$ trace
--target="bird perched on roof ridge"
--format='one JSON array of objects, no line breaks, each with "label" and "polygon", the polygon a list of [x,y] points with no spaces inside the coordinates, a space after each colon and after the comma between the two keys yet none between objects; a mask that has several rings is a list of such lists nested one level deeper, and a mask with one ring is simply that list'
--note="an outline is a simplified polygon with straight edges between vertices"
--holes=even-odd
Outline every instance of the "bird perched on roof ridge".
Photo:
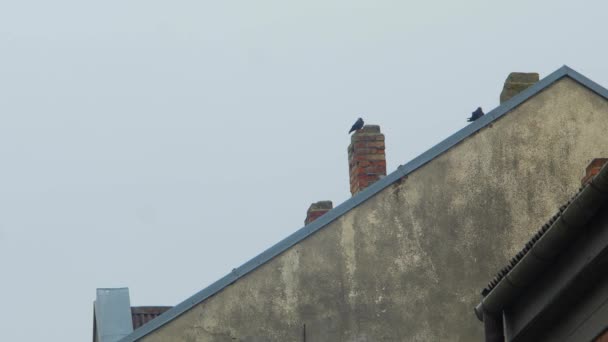
[{"label": "bird perched on roof ridge", "polygon": [[478,119],[484,115],[484,113],[481,107],[479,107],[473,112],[472,113],[471,117],[467,118],[468,123],[469,122],[472,122]]},{"label": "bird perched on roof ridge", "polygon": [[360,130],[364,126],[364,122],[362,118],[358,118],[358,119],[353,125],[349,131],[348,133],[350,134],[351,133],[354,131]]}]

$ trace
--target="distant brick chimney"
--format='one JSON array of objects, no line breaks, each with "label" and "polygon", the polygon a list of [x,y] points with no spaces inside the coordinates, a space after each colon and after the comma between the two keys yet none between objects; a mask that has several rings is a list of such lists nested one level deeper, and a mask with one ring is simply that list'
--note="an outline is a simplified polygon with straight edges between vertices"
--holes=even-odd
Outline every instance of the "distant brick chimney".
[{"label": "distant brick chimney", "polygon": [[310,205],[309,209],[307,211],[307,215],[305,221],[305,225],[306,225],[315,220],[329,211],[333,208],[333,205],[331,201],[320,201]]},{"label": "distant brick chimney", "polygon": [[348,148],[349,171],[350,179],[350,191],[353,196],[386,175],[385,142],[385,137],[380,131],[379,125],[365,125],[362,129],[355,132],[351,137],[351,143]]},{"label": "distant brick chimney", "polygon": [[590,181],[600,170],[608,160],[608,158],[597,158],[592,160],[590,164],[586,167],[586,172],[585,176],[581,179],[581,184],[584,185]]},{"label": "distant brick chimney", "polygon": [[509,74],[506,80],[502,91],[500,95],[500,102],[501,104],[539,81],[539,73],[529,73],[513,72]]}]

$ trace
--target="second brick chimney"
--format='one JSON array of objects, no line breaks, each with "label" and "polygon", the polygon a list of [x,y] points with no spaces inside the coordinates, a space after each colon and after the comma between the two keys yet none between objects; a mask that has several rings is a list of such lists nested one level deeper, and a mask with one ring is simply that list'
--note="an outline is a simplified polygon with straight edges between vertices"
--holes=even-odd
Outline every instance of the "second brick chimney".
[{"label": "second brick chimney", "polygon": [[599,173],[599,172],[606,162],[608,162],[608,158],[594,158],[586,168],[586,173],[584,177],[583,177],[581,181],[582,185],[584,185],[590,181],[595,175]]},{"label": "second brick chimney", "polygon": [[501,104],[534,84],[539,81],[539,73],[533,73],[511,72],[505,81],[502,91],[500,95],[500,102]]},{"label": "second brick chimney", "polygon": [[315,220],[329,211],[333,208],[333,205],[331,201],[320,201],[310,205],[309,209],[307,211],[307,215],[305,221],[305,225],[306,225]]},{"label": "second brick chimney", "polygon": [[366,125],[351,136],[351,143],[348,148],[349,173],[350,177],[350,191],[353,196],[386,175],[385,142],[385,137],[380,131],[380,127],[376,125]]}]

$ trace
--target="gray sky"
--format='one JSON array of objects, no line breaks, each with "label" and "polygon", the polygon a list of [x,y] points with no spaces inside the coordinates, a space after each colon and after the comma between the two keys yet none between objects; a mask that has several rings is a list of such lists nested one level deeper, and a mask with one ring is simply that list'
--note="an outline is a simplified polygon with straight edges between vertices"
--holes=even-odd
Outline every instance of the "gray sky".
[{"label": "gray sky", "polygon": [[537,71],[543,77],[565,63],[603,85],[608,85],[606,5],[594,0],[575,7],[574,1],[300,1],[164,1],[0,0],[0,263],[0,341],[88,341],[92,334],[92,305],[97,287],[130,287],[132,305],[175,305],[302,226],[309,203],[330,198],[337,205],[348,198],[347,131],[358,116],[380,126],[386,135],[389,172],[466,125],[466,118],[480,104],[487,112],[497,106],[502,83],[510,71]]}]

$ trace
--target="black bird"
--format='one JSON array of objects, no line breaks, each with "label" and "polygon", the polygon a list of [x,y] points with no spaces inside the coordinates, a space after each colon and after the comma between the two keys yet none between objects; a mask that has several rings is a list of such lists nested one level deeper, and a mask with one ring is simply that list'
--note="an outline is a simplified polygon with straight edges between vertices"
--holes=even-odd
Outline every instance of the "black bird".
[{"label": "black bird", "polygon": [[481,107],[478,107],[473,113],[472,111],[472,116],[467,119],[468,122],[472,122],[478,119],[484,115],[484,113]]},{"label": "black bird", "polygon": [[362,128],[363,128],[364,124],[364,122],[362,118],[358,118],[358,119],[351,128],[348,133],[350,133],[349,134]]}]

